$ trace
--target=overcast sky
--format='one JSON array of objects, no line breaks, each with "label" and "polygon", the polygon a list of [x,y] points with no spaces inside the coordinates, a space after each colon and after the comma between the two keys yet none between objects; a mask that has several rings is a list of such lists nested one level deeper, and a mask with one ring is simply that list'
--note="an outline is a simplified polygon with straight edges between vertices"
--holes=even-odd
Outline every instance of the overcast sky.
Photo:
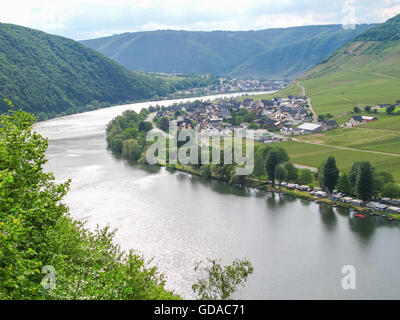
[{"label": "overcast sky", "polygon": [[0,2],[0,22],[13,23],[80,40],[110,35],[118,33],[148,30],[167,29],[203,31],[220,30],[255,30],[276,27],[283,27],[318,24],[340,24],[345,21],[360,23],[382,22],[395,15],[400,13],[400,0],[247,0],[108,0],[12,0]]}]

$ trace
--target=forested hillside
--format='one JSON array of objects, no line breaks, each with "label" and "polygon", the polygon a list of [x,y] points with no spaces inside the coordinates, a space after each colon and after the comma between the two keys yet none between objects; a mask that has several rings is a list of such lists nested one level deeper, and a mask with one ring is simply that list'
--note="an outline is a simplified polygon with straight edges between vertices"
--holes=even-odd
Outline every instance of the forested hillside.
[{"label": "forested hillside", "polygon": [[87,105],[92,103],[96,107],[121,102],[148,99],[156,95],[161,97],[175,89],[162,79],[132,72],[94,50],[90,49],[75,41],[62,37],[15,25],[0,23],[0,112],[8,111],[8,106],[2,99],[10,99],[25,110],[39,115],[40,120],[62,114],[70,114],[87,110]]},{"label": "forested hillside", "polygon": [[313,26],[233,32],[219,31],[209,32],[167,31],[159,31],[127,33],[96,39],[82,41],[83,44],[98,51],[120,63],[130,70],[175,73],[211,73],[215,75],[228,76],[254,77],[270,79],[295,78],[306,71],[335,50],[361,33],[369,29],[373,25],[360,25],[354,30],[344,30],[341,25],[327,25],[323,26]]}]

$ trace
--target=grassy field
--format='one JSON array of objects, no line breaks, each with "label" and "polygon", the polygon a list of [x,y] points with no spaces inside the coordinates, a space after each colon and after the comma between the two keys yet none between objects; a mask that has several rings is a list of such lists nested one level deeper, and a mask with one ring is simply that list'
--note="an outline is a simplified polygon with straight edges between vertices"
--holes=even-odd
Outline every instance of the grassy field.
[{"label": "grassy field", "polygon": [[352,43],[338,51],[335,56],[323,64],[318,65],[300,79],[301,84],[306,88],[307,95],[311,97],[313,106],[316,112],[320,114],[330,113],[334,115],[339,115],[352,110],[356,106],[363,108],[368,105],[373,106],[379,104],[394,103],[400,99],[400,44],[397,42],[386,48],[381,48],[371,53],[368,48],[376,43],[371,42],[359,42]]},{"label": "grassy field", "polygon": [[[299,136],[295,138],[301,142],[292,141],[279,144],[286,149],[294,162],[300,164],[308,166],[317,167],[329,156],[335,156],[341,169],[346,170],[350,169],[354,161],[368,160],[379,170],[389,172],[393,174],[397,182],[400,182],[400,156],[395,156],[400,154],[400,116],[396,115],[377,115],[378,120],[353,128],[339,128],[318,134]],[[355,149],[356,150],[339,149],[340,147]],[[348,119],[349,115],[344,118]]]},{"label": "grassy field", "polygon": [[320,134],[303,136],[299,138],[301,140],[331,146],[352,148],[356,149],[398,154],[400,155],[400,132],[396,130],[390,130],[370,128],[366,125],[355,128],[341,128]]},{"label": "grassy field", "polygon": [[332,147],[303,143],[301,142],[289,141],[287,142],[283,142],[276,144],[276,145],[286,149],[294,163],[317,168],[330,156],[334,156],[337,162],[339,168],[343,171],[349,171],[355,160],[356,161],[370,161],[375,168],[379,171],[384,171],[392,173],[396,181],[400,183],[400,157],[396,156],[377,154],[359,151],[337,149]]}]

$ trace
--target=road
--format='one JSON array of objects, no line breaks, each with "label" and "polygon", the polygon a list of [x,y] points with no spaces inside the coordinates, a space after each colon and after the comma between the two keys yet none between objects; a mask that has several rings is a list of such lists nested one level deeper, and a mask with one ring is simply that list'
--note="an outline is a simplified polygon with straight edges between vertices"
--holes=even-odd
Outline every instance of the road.
[{"label": "road", "polygon": [[306,91],[304,86],[303,86],[298,82],[296,82],[296,85],[300,88],[302,89],[302,94],[303,96],[307,96],[307,99],[309,107],[313,115],[313,122],[317,122],[318,120],[318,116],[316,112],[314,110],[311,103],[311,98],[306,95]]}]

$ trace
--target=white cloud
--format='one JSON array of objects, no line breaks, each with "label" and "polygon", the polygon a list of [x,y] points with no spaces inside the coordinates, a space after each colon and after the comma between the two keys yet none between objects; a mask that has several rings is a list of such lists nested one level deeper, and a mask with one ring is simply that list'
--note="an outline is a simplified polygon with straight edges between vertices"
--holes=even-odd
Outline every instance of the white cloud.
[{"label": "white cloud", "polygon": [[[130,31],[162,29],[208,30],[244,30],[301,25],[341,23],[343,16],[342,10],[347,0],[330,0],[329,2],[316,0],[181,0],[54,0],[14,0],[0,3],[0,21],[22,25],[77,39],[82,39],[101,36]],[[350,0],[356,9],[356,19],[358,23],[369,22],[381,22],[400,12],[400,0]]]}]

